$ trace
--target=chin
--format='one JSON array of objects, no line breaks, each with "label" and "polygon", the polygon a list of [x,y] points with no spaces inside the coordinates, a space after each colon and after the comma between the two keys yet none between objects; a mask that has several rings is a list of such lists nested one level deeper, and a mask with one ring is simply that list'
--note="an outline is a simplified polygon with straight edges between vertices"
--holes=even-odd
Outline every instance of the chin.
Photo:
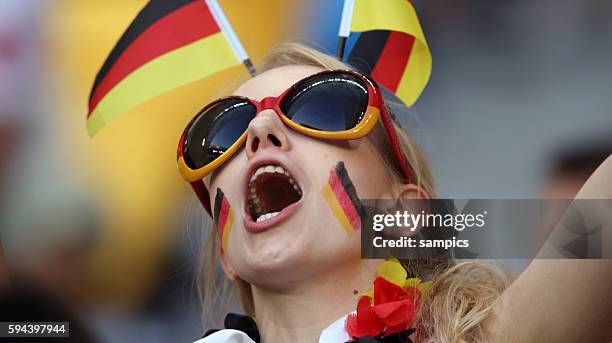
[{"label": "chin", "polygon": [[280,290],[293,285],[303,276],[304,269],[297,267],[303,265],[303,261],[297,254],[285,253],[278,253],[272,250],[265,254],[260,254],[242,266],[244,270],[238,270],[238,273],[242,279],[258,287]]}]

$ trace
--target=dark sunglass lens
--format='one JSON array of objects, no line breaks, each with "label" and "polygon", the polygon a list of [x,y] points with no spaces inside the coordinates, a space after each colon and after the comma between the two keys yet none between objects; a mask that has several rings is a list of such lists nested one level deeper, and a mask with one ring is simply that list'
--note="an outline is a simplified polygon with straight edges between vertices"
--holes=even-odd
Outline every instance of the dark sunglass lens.
[{"label": "dark sunglass lens", "polygon": [[203,167],[213,161],[230,148],[247,129],[250,122],[255,116],[256,110],[255,106],[243,99],[228,99],[218,103],[207,109],[196,118],[192,124],[186,135],[183,150],[183,155],[185,162],[190,168],[195,169]]},{"label": "dark sunglass lens", "polygon": [[296,84],[283,100],[280,105],[282,112],[293,121],[303,126],[318,130],[331,132],[348,130],[353,128],[359,123],[366,111],[368,102],[367,88],[361,79],[354,75],[341,73],[335,74],[324,74],[316,75]]}]

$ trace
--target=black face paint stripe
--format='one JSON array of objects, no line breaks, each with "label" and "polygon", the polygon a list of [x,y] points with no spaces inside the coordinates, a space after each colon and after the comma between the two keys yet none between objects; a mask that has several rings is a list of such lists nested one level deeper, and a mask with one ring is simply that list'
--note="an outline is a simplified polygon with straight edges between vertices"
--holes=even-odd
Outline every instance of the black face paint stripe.
[{"label": "black face paint stripe", "polygon": [[221,211],[221,206],[224,195],[223,191],[219,188],[217,188],[217,190],[214,202],[213,219],[215,226],[218,224],[220,209]]},{"label": "black face paint stripe", "polygon": [[357,194],[357,191],[348,174],[348,172],[343,161],[341,161],[335,166],[336,173],[340,181],[353,205],[357,211],[362,221],[365,217],[365,212],[362,203]]}]

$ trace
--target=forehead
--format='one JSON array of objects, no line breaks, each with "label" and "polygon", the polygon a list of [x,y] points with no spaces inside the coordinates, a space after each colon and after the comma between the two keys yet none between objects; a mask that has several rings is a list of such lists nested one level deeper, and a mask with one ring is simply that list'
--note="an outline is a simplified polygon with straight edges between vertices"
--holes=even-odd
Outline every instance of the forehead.
[{"label": "forehead", "polygon": [[285,66],[271,69],[262,73],[242,84],[234,93],[234,95],[244,96],[256,100],[260,100],[266,97],[273,96],[278,96],[296,82],[308,76],[324,70],[323,68],[312,66],[297,65],[293,66]]}]

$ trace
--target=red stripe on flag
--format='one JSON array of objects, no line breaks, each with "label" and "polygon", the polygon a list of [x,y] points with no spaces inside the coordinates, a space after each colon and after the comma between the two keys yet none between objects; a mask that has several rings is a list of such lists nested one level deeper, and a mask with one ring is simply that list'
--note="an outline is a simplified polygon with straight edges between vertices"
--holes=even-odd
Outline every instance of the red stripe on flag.
[{"label": "red stripe on flag", "polygon": [[331,188],[344,212],[352,226],[354,230],[359,230],[361,226],[361,219],[358,213],[340,180],[335,170],[332,170],[330,173],[329,183]]},{"label": "red stripe on flag", "polygon": [[224,196],[221,203],[221,208],[219,212],[219,216],[217,224],[218,234],[221,246],[222,246],[223,242],[223,237],[226,224],[228,217],[230,205],[226,197]]},{"label": "red stripe on flag", "polygon": [[211,35],[220,31],[208,7],[204,1],[197,1],[181,8],[167,15],[152,25],[125,50],[93,93],[89,103],[89,117],[103,97],[124,78],[143,65],[161,55]]},{"label": "red stripe on flag", "polygon": [[413,48],[414,40],[413,36],[400,32],[391,32],[389,36],[386,44],[371,74],[374,79],[392,92],[396,91],[403,75]]}]

